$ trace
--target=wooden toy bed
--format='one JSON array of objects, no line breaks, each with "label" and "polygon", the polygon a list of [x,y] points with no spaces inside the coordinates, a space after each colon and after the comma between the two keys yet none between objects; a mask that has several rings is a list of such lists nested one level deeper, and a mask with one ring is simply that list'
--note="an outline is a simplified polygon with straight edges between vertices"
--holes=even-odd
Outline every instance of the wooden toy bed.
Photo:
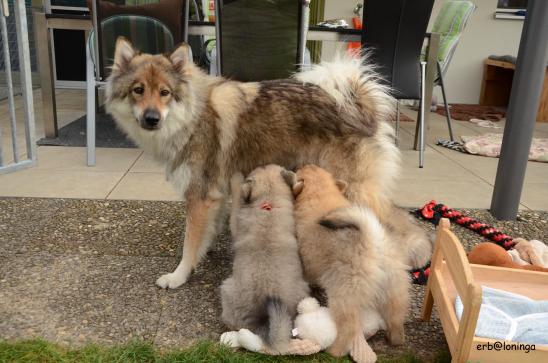
[{"label": "wooden toy bed", "polygon": [[[452,363],[477,362],[486,363],[490,362],[499,363],[517,362],[522,363],[533,363],[548,362],[548,345],[536,345],[535,350],[528,353],[524,350],[499,350],[482,348],[483,344],[505,343],[510,344],[517,344],[513,342],[496,340],[474,336],[482,298],[482,285],[523,295],[536,300],[548,300],[548,273],[470,264],[467,259],[465,251],[458,239],[450,230],[450,224],[448,219],[442,219],[438,227],[436,241],[422,312],[422,320],[429,321],[433,305],[437,306],[444,333],[452,356]],[[455,310],[455,299],[458,293],[465,307],[459,323]]]}]

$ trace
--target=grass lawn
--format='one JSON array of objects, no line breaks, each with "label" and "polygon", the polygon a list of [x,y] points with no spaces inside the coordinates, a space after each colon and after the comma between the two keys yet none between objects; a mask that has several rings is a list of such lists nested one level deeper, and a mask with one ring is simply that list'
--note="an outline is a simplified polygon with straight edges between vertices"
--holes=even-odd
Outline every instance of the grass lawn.
[{"label": "grass lawn", "polygon": [[[325,353],[304,357],[288,356],[271,356],[241,351],[236,351],[213,342],[204,341],[184,350],[174,350],[164,351],[156,350],[151,344],[134,342],[126,345],[108,347],[97,345],[89,345],[79,348],[66,348],[39,339],[16,342],[10,342],[0,341],[0,362],[49,363],[57,362],[68,363],[105,363],[109,362],[122,363],[199,363],[203,362],[228,363],[285,362],[310,362],[314,363],[345,362],[352,362],[348,359],[336,359]],[[423,362],[410,353],[397,357],[390,358],[379,356],[378,363],[419,363]],[[436,357],[434,363],[440,363],[450,362],[450,356],[444,354]]]}]

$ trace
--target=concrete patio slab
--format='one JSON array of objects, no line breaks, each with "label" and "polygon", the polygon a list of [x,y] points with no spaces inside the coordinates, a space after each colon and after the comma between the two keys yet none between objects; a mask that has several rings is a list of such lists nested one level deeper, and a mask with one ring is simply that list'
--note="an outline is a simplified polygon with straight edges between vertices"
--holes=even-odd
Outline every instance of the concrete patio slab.
[{"label": "concrete patio slab", "polygon": [[[172,291],[161,290],[154,285],[155,279],[163,273],[172,271],[179,261],[174,252],[165,250],[166,230],[181,234],[184,214],[181,202],[102,201],[22,198],[0,199],[0,244],[5,250],[0,256],[0,339],[25,339],[39,336],[49,340],[65,344],[80,345],[87,342],[113,344],[127,342],[133,339],[149,341],[162,348],[183,348],[200,339],[216,339],[225,329],[220,320],[219,284],[231,271],[232,251],[227,233],[222,234],[187,283],[180,288]],[[425,286],[413,286],[411,307],[405,325],[407,340],[401,348],[395,349],[386,344],[383,332],[371,338],[371,345],[379,353],[393,355],[406,350],[416,351],[420,357],[426,358],[447,349],[441,328],[435,314],[431,323],[421,323],[419,317]],[[512,236],[548,240],[548,212],[521,211],[519,221],[507,222],[496,221],[486,211],[466,209],[464,213],[493,225]],[[453,230],[467,249],[483,240],[480,236],[459,226],[453,226]],[[16,248],[17,244],[24,243],[25,236],[38,236],[47,241],[48,248]],[[435,230],[430,222],[418,221],[429,233]],[[160,218],[168,222],[166,229],[151,221]],[[169,241],[169,246],[177,251],[179,236]],[[93,229],[101,223],[110,224],[105,228]],[[66,241],[78,241],[74,246]]]},{"label": "concrete patio slab", "polygon": [[55,342],[69,344],[81,344],[90,342],[111,344],[128,342],[134,339],[153,341],[162,307],[160,300],[161,291],[154,286],[155,277],[166,263],[166,258],[102,256],[93,257],[80,255],[56,255],[41,253],[12,256],[0,259],[0,330],[3,339],[11,339],[39,337]]}]

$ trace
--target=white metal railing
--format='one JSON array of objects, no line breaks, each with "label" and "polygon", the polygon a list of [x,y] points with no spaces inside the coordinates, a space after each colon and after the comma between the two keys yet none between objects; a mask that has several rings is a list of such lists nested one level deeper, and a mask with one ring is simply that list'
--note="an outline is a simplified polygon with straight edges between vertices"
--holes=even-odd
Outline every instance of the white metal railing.
[{"label": "white metal railing", "polygon": [[35,127],[32,87],[29,42],[28,37],[28,29],[26,13],[25,0],[14,0],[14,12],[16,27],[18,55],[24,117],[24,126],[26,150],[26,158],[22,159],[19,148],[17,137],[17,123],[14,91],[10,58],[10,53],[6,18],[10,16],[7,0],[0,0],[0,28],[4,57],[4,61],[6,76],[11,134],[13,160],[8,162],[2,149],[2,137],[0,128],[0,174],[10,172],[35,165],[36,156]]}]

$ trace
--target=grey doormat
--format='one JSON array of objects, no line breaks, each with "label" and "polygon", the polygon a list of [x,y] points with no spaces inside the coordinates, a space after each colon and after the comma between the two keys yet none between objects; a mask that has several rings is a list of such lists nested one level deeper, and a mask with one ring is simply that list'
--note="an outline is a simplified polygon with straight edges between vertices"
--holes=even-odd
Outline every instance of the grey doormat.
[{"label": "grey doormat", "polygon": [[[115,148],[136,148],[137,146],[131,141],[119,130],[111,116],[103,112],[98,112],[96,116],[96,147]],[[86,147],[86,115],[85,115],[58,130],[58,138],[43,138],[37,141],[37,145],[48,146],[61,146],[82,147]]]}]

